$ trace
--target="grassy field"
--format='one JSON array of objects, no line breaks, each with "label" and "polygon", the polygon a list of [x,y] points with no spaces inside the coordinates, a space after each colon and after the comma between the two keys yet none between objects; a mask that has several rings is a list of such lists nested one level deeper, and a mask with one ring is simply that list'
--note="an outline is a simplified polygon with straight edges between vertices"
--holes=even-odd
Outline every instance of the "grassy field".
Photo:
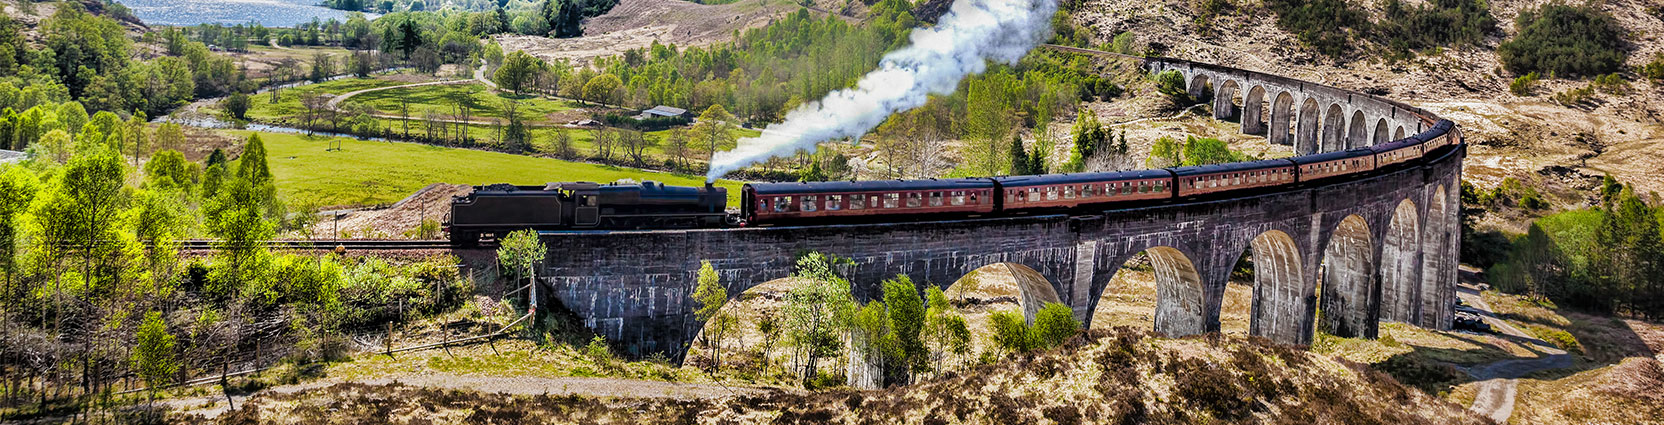
[{"label": "grassy field", "polygon": [[[572,137],[572,149],[580,156],[586,158],[596,157],[594,139],[597,129],[553,127],[530,127],[532,151],[545,154],[555,154],[554,141],[557,133],[566,132]],[[672,131],[663,130],[644,133],[645,137],[659,142],[645,151],[647,157],[645,167],[663,167],[668,157],[664,152],[664,141]],[[469,135],[479,146],[498,147],[494,125],[467,125]],[[390,131],[397,138],[403,135],[406,123],[398,119],[375,118],[378,127]],[[708,152],[707,147],[689,145],[689,153],[683,160],[688,163],[703,164],[706,160]],[[414,116],[408,123],[410,136],[418,138],[426,136],[427,124]],[[759,130],[738,128],[733,131],[735,140],[761,135]],[[627,155],[622,147],[615,147],[611,159],[615,161],[627,161]],[[718,150],[727,150],[735,147],[735,143],[725,143]],[[451,137],[455,137],[456,127],[450,127]]]},{"label": "grassy field", "polygon": [[472,98],[476,106],[472,115],[475,119],[504,118],[503,105],[505,101],[515,100],[520,102],[520,114],[527,122],[536,123],[559,122],[551,118],[551,114],[575,109],[581,106],[573,102],[552,99],[534,95],[522,96],[487,89],[483,84],[460,84],[456,85],[429,86],[403,88],[364,93],[348,99],[345,105],[366,105],[383,114],[398,114],[400,100],[407,100],[413,115],[419,115],[421,111],[434,111],[448,116],[452,108],[452,99],[464,95]]},{"label": "grassy field", "polygon": [[384,78],[344,78],[336,80],[278,90],[278,102],[272,102],[271,93],[262,93],[250,96],[252,103],[247,115],[250,119],[271,120],[281,120],[295,117],[304,111],[300,101],[301,93],[312,91],[337,95],[363,89],[401,85],[410,83]]},{"label": "grassy field", "polygon": [[[445,117],[449,116],[448,97],[456,93],[467,93],[474,97],[479,108],[470,119],[483,122],[501,117],[502,100],[519,99],[522,103],[522,113],[534,126],[555,124],[551,116],[570,111],[581,106],[567,101],[534,96],[517,96],[489,91],[480,84],[460,85],[430,86],[363,93],[348,100],[346,105],[366,105],[384,114],[398,114],[398,98],[405,95],[411,98],[411,118],[408,123],[394,118],[372,118],[378,127],[399,134],[405,133],[407,124],[409,134],[418,138],[427,134],[427,125],[422,119],[422,111],[434,111]],[[375,78],[348,78],[280,90],[277,101],[273,102],[269,93],[251,96],[252,105],[247,114],[249,118],[265,122],[298,126],[297,120],[304,110],[300,102],[301,93],[312,91],[337,95],[359,90],[408,84],[404,81],[380,76]],[[595,157],[594,130],[551,127],[532,127],[533,148],[539,153],[554,153],[553,142],[556,132],[567,132],[572,136],[574,150],[584,158]],[[670,130],[647,132],[645,136],[660,143],[646,151],[648,158],[644,166],[663,167],[668,159],[662,145]],[[467,125],[469,135],[481,146],[496,146],[494,125]],[[684,161],[703,164],[706,150],[700,146],[690,146],[691,153]],[[735,139],[759,136],[761,131],[741,128],[733,131]],[[626,154],[622,148],[615,148],[612,161],[624,160]],[[210,106],[204,112],[218,113],[218,107]],[[723,145],[720,150],[733,149],[733,143]],[[454,134],[456,127],[449,129]]]},{"label": "grassy field", "polygon": [[[283,196],[295,204],[327,206],[369,205],[395,202],[431,183],[476,184],[502,183],[531,184],[564,181],[610,182],[620,179],[650,180],[685,186],[703,185],[703,178],[500,153],[405,143],[368,141],[338,138],[342,150],[330,151],[331,138],[275,133],[259,133],[269,153],[269,162]],[[730,190],[729,206],[737,206],[739,182],[723,180],[717,184]],[[227,131],[239,137],[247,137],[251,131]]]}]

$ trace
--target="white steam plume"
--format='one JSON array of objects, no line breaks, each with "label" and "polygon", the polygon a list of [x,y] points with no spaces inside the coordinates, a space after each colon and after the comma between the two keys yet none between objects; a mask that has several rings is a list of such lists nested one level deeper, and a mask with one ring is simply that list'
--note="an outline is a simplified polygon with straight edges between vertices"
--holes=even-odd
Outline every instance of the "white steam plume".
[{"label": "white steam plume", "polygon": [[820,142],[846,137],[857,138],[879,125],[892,113],[924,106],[930,94],[947,94],[954,90],[963,76],[985,72],[987,60],[1014,63],[1050,35],[1050,21],[1056,9],[1056,0],[956,0],[937,26],[913,30],[910,45],[885,55],[876,70],[864,76],[854,88],[837,90],[818,101],[807,103],[789,112],[784,122],[768,126],[759,137],[738,140],[737,148],[715,154],[707,179],[713,181],[727,173],[776,156],[790,155],[799,149],[812,149]]}]

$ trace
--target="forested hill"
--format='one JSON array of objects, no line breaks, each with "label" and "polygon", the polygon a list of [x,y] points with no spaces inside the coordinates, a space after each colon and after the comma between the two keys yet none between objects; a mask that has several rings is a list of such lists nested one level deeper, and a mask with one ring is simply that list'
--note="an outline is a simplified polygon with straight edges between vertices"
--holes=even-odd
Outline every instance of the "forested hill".
[{"label": "forested hill", "polygon": [[[0,108],[3,122],[23,128],[35,128],[22,122],[44,122],[43,111],[29,112],[37,106],[77,101],[84,110],[163,115],[195,98],[219,97],[236,91],[252,91],[254,86],[228,58],[213,53],[204,43],[181,40],[164,44],[161,58],[151,47],[134,43],[143,24],[126,25],[122,22],[138,22],[120,5],[96,3],[91,9],[79,1],[51,4],[9,4],[21,13],[0,17]],[[22,147],[44,132],[31,129],[10,135],[4,144],[12,148]],[[92,12],[103,11],[104,17]]]}]

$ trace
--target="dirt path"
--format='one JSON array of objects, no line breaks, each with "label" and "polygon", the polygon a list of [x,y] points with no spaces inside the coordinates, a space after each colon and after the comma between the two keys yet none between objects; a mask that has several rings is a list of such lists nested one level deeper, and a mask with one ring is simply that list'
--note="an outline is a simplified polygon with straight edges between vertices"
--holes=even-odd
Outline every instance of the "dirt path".
[{"label": "dirt path", "polygon": [[486,77],[485,73],[488,63],[482,58],[480,67],[475,70],[474,75],[474,79],[484,84],[491,89],[495,89],[499,86],[495,82]]},{"label": "dirt path", "polygon": [[1478,293],[1465,287],[1459,287],[1458,294],[1461,299],[1481,310],[1486,317],[1491,318],[1487,322],[1502,333],[1519,338],[1534,345],[1543,355],[1536,358],[1504,360],[1482,365],[1466,368],[1465,372],[1479,381],[1476,396],[1470,410],[1487,417],[1499,423],[1506,423],[1511,416],[1517,394],[1518,378],[1537,371],[1568,368],[1574,365],[1571,355],[1544,341],[1540,340],[1496,317],[1489,306]]},{"label": "dirt path", "polygon": [[[694,399],[760,394],[773,390],[767,388],[695,383],[686,383],[610,378],[580,377],[493,377],[447,374],[441,373],[399,377],[347,380],[329,380],[272,387],[246,396],[232,396],[237,407],[243,405],[249,398],[263,394],[288,394],[325,388],[338,383],[357,383],[371,385],[384,385],[396,383],[414,386],[518,395],[554,395],[577,394],[595,397]],[[223,395],[188,398],[162,402],[183,414],[200,414],[211,419],[229,410]]]}]

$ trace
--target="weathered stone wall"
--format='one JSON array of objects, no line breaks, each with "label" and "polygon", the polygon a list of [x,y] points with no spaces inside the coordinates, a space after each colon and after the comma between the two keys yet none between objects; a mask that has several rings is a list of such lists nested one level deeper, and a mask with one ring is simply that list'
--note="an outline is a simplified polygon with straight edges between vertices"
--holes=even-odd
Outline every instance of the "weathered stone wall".
[{"label": "weathered stone wall", "polygon": [[1335,151],[1382,143],[1418,133],[1426,128],[1413,108],[1387,99],[1280,76],[1167,58],[1150,58],[1145,63],[1146,69],[1152,72],[1176,71],[1183,75],[1190,94],[1199,96],[1210,88],[1215,95],[1212,101],[1215,118],[1241,120],[1243,134],[1264,134],[1275,143],[1295,146],[1297,154]]}]

